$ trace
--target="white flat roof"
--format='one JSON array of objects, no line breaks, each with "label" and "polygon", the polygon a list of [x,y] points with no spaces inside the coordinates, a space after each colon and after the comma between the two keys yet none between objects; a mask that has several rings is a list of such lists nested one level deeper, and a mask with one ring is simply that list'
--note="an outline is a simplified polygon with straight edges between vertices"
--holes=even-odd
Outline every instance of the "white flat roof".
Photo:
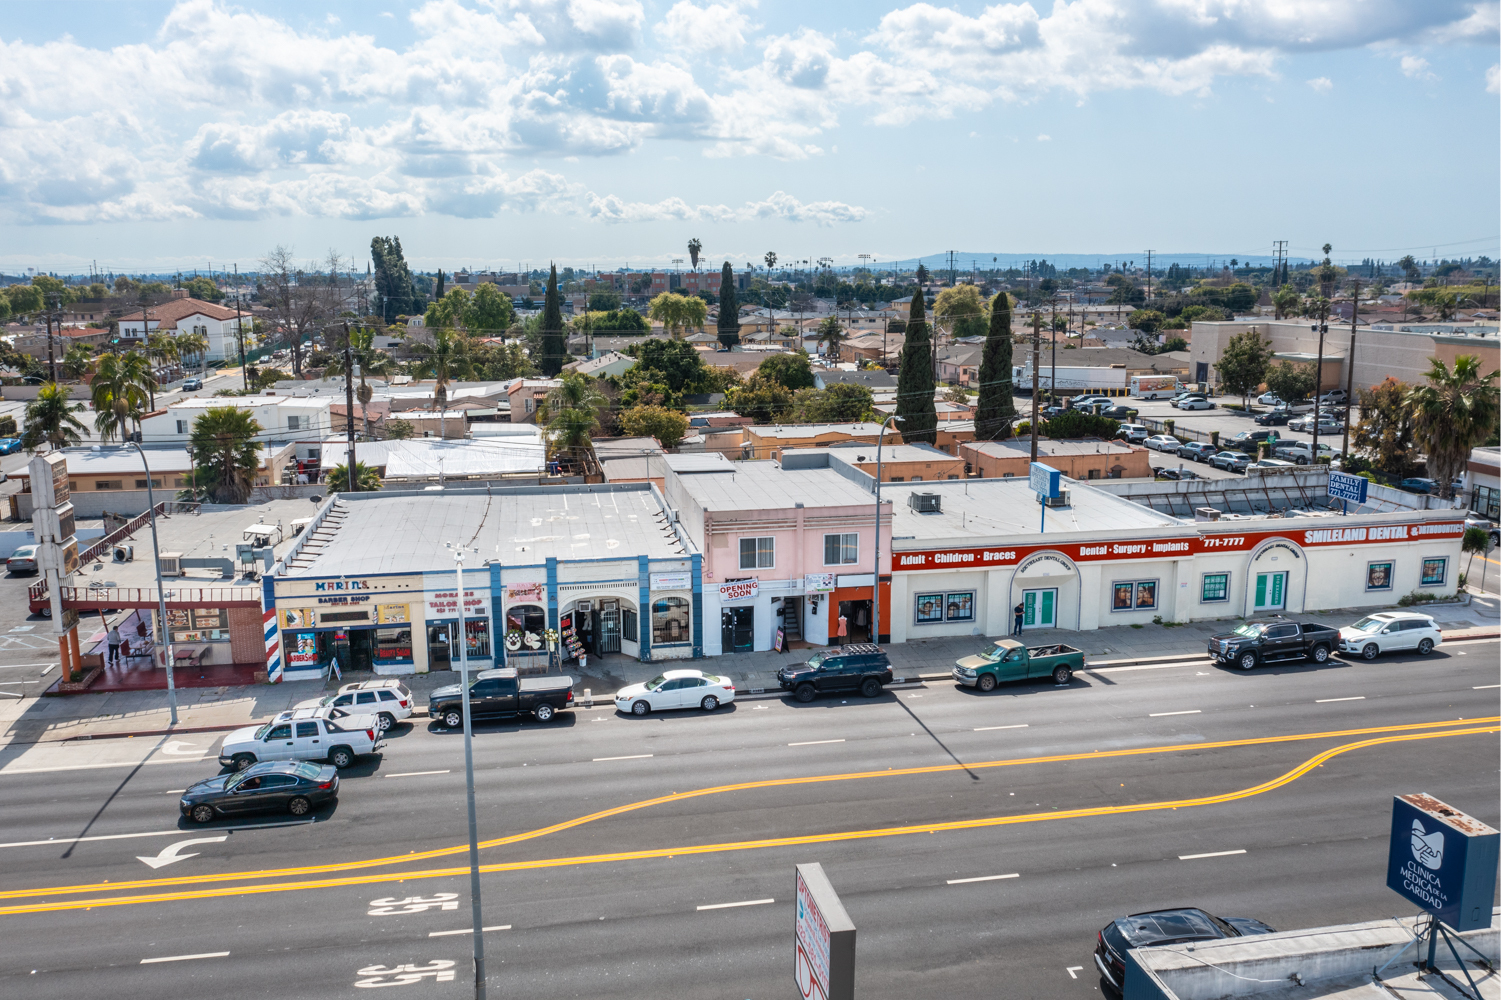
[{"label": "white flat roof", "polygon": [[730,462],[729,474],[685,475],[679,480],[682,486],[706,511],[774,510],[792,508],[800,501],[808,508],[838,506],[865,506],[873,508],[874,496],[832,469],[786,470],[774,461]]},{"label": "white flat roof", "polygon": [[[65,457],[69,475],[99,475],[117,473],[145,473],[141,455],[131,448],[105,446],[96,451],[89,449],[64,449],[62,453]],[[189,453],[183,449],[159,449],[145,448],[146,460],[154,476],[166,472],[185,472],[193,467]],[[9,475],[13,478],[29,478],[29,468],[24,466]]]},{"label": "white flat roof", "polygon": [[[888,484],[881,486],[882,499],[893,502],[893,548],[917,547],[909,543],[971,538],[976,539],[1038,534],[1041,520],[1039,505],[1026,477]],[[1194,522],[1171,516],[1065,477],[1063,487],[1069,491],[1070,506],[1046,510],[1046,533],[1115,531],[1175,527]],[[941,497],[941,513],[920,514],[911,509],[908,497],[913,493],[938,493]]]},{"label": "white flat roof", "polygon": [[[387,476],[393,478],[436,478],[441,470],[443,476],[462,477],[536,472],[545,466],[545,447],[539,438],[517,435],[480,439],[454,439],[420,438],[355,443],[356,460],[368,465],[385,467]],[[321,443],[321,465],[326,468],[346,462],[348,445],[345,439],[327,439]]]}]

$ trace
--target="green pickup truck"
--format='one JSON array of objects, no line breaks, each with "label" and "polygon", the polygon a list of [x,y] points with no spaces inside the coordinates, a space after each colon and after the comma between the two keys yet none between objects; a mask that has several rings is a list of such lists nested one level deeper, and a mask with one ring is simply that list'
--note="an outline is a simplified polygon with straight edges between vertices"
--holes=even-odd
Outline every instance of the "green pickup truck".
[{"label": "green pickup truck", "polygon": [[1002,639],[993,643],[978,655],[966,657],[956,661],[952,675],[958,683],[989,693],[999,682],[1050,677],[1058,684],[1067,684],[1074,672],[1084,669],[1085,653],[1068,645],[1058,644],[1030,648],[1012,639]]}]

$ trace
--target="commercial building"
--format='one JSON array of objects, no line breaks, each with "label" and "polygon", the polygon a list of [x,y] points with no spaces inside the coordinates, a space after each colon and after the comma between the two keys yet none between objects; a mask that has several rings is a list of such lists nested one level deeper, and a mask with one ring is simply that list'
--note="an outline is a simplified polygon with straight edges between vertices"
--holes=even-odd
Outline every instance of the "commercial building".
[{"label": "commercial building", "polygon": [[[966,474],[966,461],[927,444],[901,445],[886,444],[881,448],[879,469],[882,482],[926,481],[964,478]],[[830,446],[827,453],[831,461],[842,463],[859,470],[874,479],[878,470],[876,448],[867,445],[855,444]],[[798,453],[784,452],[784,457]]]},{"label": "commercial building", "polygon": [[[170,403],[166,408],[145,415],[141,420],[142,438],[155,444],[171,443],[185,445],[191,437],[194,422],[209,409],[228,407],[247,411],[261,428],[258,438],[269,451],[278,451],[283,444],[294,443],[295,459],[318,462],[321,454],[321,442],[333,429],[331,411],[332,395],[304,397],[265,394],[242,397],[194,397]],[[281,481],[273,477],[269,482],[256,485],[270,485]]]},{"label": "commercial building", "polygon": [[[782,460],[734,463],[726,472],[667,475],[665,495],[704,558],[705,655],[780,649],[795,641],[822,644],[838,641],[838,620],[843,615],[849,640],[868,639],[873,622],[874,565],[876,530],[874,499],[859,473],[832,466],[825,451]],[[882,517],[882,623],[888,622],[890,514]]]},{"label": "commercial building", "polygon": [[208,346],[203,360],[218,361],[238,357],[240,333],[250,335],[253,319],[249,313],[187,297],[187,292],[179,289],[178,296],[169,301],[124,315],[117,321],[120,339],[143,340],[149,332],[160,330],[171,333],[196,333],[205,336]]},{"label": "commercial building", "polygon": [[[150,487],[158,501],[173,497],[178,490],[188,487],[193,464],[190,454],[184,448],[172,447],[144,447],[145,461],[133,446],[97,446],[62,449],[67,461],[71,501],[80,516],[98,516],[107,511],[119,514],[143,513],[147,508],[148,486],[145,468],[150,467]],[[290,444],[267,444],[260,452],[261,463],[256,473],[255,486],[268,486],[282,482],[281,471],[292,459],[294,446]],[[28,520],[32,513],[32,490],[29,468],[23,467],[8,475],[22,485],[9,498],[12,519]]]},{"label": "commercial building", "polygon": [[[1038,440],[1038,458],[1070,478],[1082,480],[1153,477],[1147,448],[1119,441],[1083,440]],[[959,451],[972,468],[972,474],[982,478],[1027,477],[1030,463],[1031,438],[1013,438],[1003,441],[972,442],[961,445]]]},{"label": "commercial building", "polygon": [[1469,509],[1494,521],[1501,518],[1501,447],[1490,446],[1472,449],[1468,458],[1464,477],[1466,492],[1469,499]]},{"label": "commercial building", "polygon": [[[582,486],[478,488],[348,494],[325,504],[297,544],[263,580],[268,668],[272,680],[322,676],[336,657],[341,666],[392,674],[448,669],[459,657],[459,600],[466,612],[464,639],[472,668],[505,665],[538,670],[582,655],[620,653],[646,661],[696,658],[703,655],[703,603],[699,551],[658,492],[648,483]],[[455,551],[465,550],[462,595],[455,566]],[[560,634],[556,653],[548,649],[548,629]]]}]

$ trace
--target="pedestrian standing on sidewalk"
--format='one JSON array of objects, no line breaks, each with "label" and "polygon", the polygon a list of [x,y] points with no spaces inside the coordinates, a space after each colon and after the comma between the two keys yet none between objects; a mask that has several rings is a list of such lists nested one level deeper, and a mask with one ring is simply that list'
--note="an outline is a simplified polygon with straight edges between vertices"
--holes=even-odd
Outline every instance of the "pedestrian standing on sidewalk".
[{"label": "pedestrian standing on sidewalk", "polygon": [[846,616],[841,614],[838,619],[838,629],[839,645],[844,646],[848,631],[848,622]]},{"label": "pedestrian standing on sidewalk", "polygon": [[1024,617],[1024,603],[1018,603],[1014,609],[1014,625],[1012,633],[1013,636],[1021,636]]},{"label": "pedestrian standing on sidewalk", "polygon": [[118,665],[120,660],[120,652],[122,640],[121,634],[117,626],[112,626],[107,636],[108,665]]}]

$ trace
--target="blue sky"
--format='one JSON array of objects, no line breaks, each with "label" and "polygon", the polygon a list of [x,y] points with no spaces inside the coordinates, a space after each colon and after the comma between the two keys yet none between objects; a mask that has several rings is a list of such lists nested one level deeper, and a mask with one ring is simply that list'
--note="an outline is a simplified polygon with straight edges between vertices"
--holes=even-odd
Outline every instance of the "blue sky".
[{"label": "blue sky", "polygon": [[1264,255],[1281,238],[1301,257],[1330,241],[1338,258],[1499,254],[1498,4],[1444,0],[1089,0],[1052,4],[691,3],[636,0],[433,0],[423,4],[185,3],[7,4],[0,48],[0,270],[140,270],[248,266],[278,243],[311,260],[334,250],[363,264],[371,235],[399,235],[415,267],[504,266],[548,261],[601,266],[667,264],[696,236],[710,261],[743,264],[763,256],[898,259],[955,249],[967,252]]}]

